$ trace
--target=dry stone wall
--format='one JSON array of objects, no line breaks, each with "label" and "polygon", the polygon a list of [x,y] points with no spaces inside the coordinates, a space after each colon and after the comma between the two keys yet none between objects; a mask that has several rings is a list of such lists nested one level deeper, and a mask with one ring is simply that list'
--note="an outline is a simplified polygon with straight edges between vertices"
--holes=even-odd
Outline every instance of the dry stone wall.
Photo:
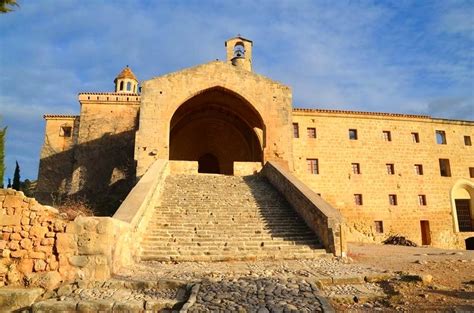
[{"label": "dry stone wall", "polygon": [[113,270],[129,260],[127,250],[130,245],[128,224],[107,217],[79,217],[72,221],[65,220],[56,209],[39,204],[35,199],[25,197],[23,193],[10,189],[0,189],[0,225],[1,229],[0,248],[0,286],[13,285],[36,286],[51,290],[57,287],[63,282],[78,279],[103,280],[109,278]]}]

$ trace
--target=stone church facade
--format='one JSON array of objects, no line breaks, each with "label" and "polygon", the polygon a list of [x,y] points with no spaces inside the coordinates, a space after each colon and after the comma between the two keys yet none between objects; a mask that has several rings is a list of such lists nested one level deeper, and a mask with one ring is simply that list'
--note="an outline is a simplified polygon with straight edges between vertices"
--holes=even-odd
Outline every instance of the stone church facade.
[{"label": "stone church facade", "polygon": [[277,163],[291,172],[344,216],[348,241],[380,242],[389,235],[400,234],[420,244],[451,248],[467,248],[474,233],[474,149],[471,142],[474,138],[474,122],[444,119],[417,115],[294,108],[290,87],[252,72],[252,41],[236,36],[226,42],[226,61],[215,61],[143,81],[140,88],[137,79],[128,66],[115,78],[115,92],[87,92],[79,94],[80,115],[45,115],[46,125],[40,164],[36,197],[43,203],[59,202],[66,196],[84,197],[102,209],[104,215],[111,215],[139,178],[143,176],[155,161],[161,159],[182,161],[179,166],[193,168],[190,164],[197,163],[196,172],[232,175],[249,175],[259,171],[267,161]]}]

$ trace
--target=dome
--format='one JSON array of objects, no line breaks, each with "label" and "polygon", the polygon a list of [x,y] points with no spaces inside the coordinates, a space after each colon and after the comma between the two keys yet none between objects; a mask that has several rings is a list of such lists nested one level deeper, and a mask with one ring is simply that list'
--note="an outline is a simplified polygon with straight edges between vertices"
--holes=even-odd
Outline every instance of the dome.
[{"label": "dome", "polygon": [[119,79],[127,79],[125,78],[136,80],[134,81],[138,81],[135,75],[132,71],[127,65],[118,75],[115,79],[114,82],[115,82]]}]

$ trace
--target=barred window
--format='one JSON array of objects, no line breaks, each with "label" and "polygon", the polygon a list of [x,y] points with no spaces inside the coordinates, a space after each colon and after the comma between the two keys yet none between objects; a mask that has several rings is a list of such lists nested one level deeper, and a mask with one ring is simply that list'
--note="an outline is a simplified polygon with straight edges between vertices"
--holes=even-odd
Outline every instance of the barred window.
[{"label": "barred window", "polygon": [[427,195],[418,195],[418,201],[420,206],[425,206],[427,205],[426,196]]},{"label": "barred window", "polygon": [[319,168],[318,159],[307,159],[307,164],[308,172],[312,174],[319,174]]},{"label": "barred window", "polygon": [[354,199],[355,205],[363,205],[363,201],[362,194],[354,194]]},{"label": "barred window", "polygon": [[383,233],[384,232],[383,225],[383,221],[374,221],[375,228],[375,232],[379,234]]},{"label": "barred window", "polygon": [[360,164],[358,163],[351,163],[352,171],[355,174],[360,174]]},{"label": "barred window", "polygon": [[386,166],[387,174],[392,175],[394,175],[395,174],[394,165],[395,164],[387,163]]},{"label": "barred window", "polygon": [[414,165],[415,167],[415,171],[416,175],[423,175],[423,166],[420,164],[416,164]]},{"label": "barred window", "polygon": [[394,205],[394,206],[398,204],[397,201],[397,195],[395,194],[390,194],[389,197],[389,203],[390,205]]},{"label": "barred window", "polygon": [[293,134],[294,138],[299,138],[299,127],[298,123],[293,123]]}]

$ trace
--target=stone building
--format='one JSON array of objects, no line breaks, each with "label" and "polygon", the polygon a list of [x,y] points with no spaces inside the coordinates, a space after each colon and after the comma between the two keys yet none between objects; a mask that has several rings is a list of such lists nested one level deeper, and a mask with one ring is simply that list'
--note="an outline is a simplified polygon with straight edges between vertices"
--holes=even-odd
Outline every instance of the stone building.
[{"label": "stone building", "polygon": [[112,214],[139,178],[144,175],[154,161],[160,159],[198,162],[198,172],[231,175],[252,174],[269,160],[287,169],[345,216],[348,240],[379,242],[391,234],[404,235],[417,243],[441,247],[464,248],[472,242],[466,239],[474,236],[474,156],[472,142],[474,135],[474,122],[436,118],[420,115],[312,109],[299,109],[293,106],[291,88],[252,71],[252,41],[239,36],[226,41],[226,61],[214,61],[143,81],[139,88],[137,79],[128,66],[115,78],[115,92],[82,92],[78,97],[81,108],[79,116],[46,114],[45,139],[41,154],[37,198],[44,203],[58,201],[66,195],[83,196],[105,209],[104,214]]}]

